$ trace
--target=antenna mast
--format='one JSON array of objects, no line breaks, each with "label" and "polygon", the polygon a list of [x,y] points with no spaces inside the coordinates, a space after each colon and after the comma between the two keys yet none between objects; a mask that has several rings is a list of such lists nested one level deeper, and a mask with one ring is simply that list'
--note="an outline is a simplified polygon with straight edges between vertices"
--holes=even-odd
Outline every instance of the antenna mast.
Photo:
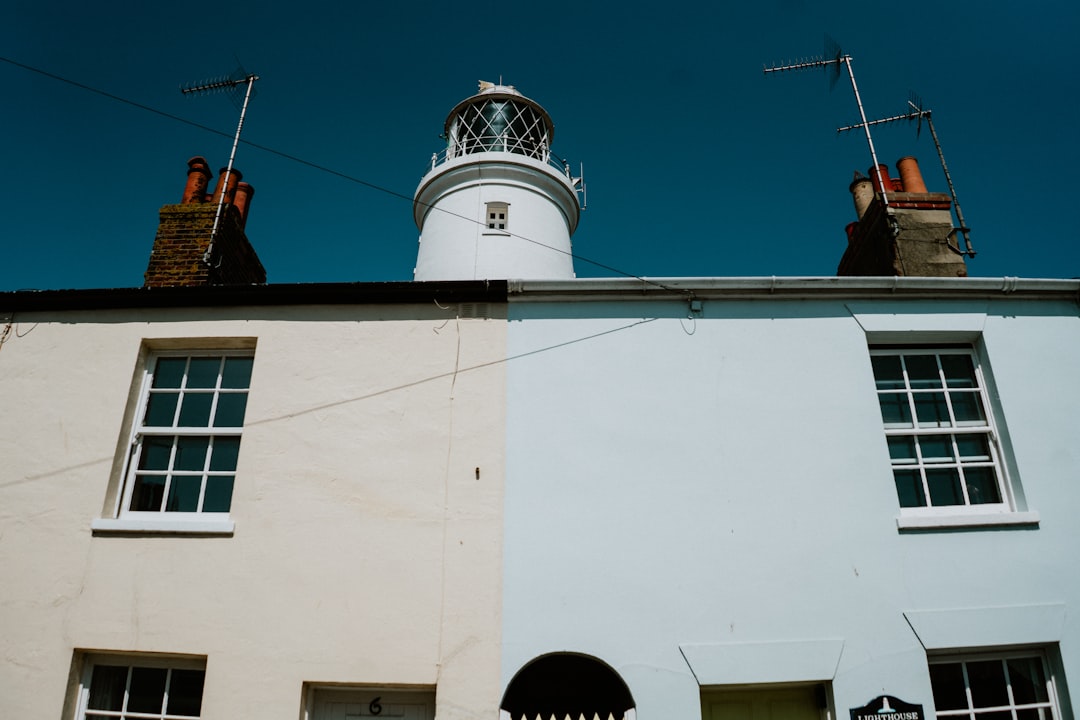
[{"label": "antenna mast", "polygon": [[923,107],[921,99],[912,93],[907,104],[911,108],[910,112],[900,115],[868,121],[855,125],[845,126],[837,129],[838,133],[852,130],[864,126],[889,123],[901,120],[918,120],[917,132],[921,127],[922,119],[926,120],[947,182],[958,222],[958,228],[953,233],[958,231],[963,234],[965,243],[966,251],[961,251],[957,248],[952,248],[957,252],[973,258],[976,254],[970,240],[970,229],[965,223],[954,185],[945,160],[939,139],[932,121],[932,111]]},{"label": "antenna mast", "polygon": [[851,56],[843,53],[838,45],[826,35],[825,42],[825,56],[832,56],[827,59],[823,57],[804,59],[798,62],[764,68],[764,74],[779,72],[804,70],[820,67],[824,69],[831,66],[835,67],[835,74],[832,82],[835,82],[835,76],[839,74],[841,67],[846,68],[860,115],[861,123],[851,127],[863,127],[868,145],[882,200],[884,206],[888,208],[888,200],[886,192],[870,130],[853,71]]},{"label": "antenna mast", "polygon": [[247,85],[240,109],[240,116],[222,183],[222,190],[218,203],[209,244],[203,256],[203,262],[209,265],[211,261],[211,255],[217,235],[230,178],[232,174],[235,156],[245,119],[248,105],[253,93],[254,84],[259,77],[240,68],[231,75],[207,81],[201,84],[180,87],[182,94],[186,95],[234,90],[242,85]]}]

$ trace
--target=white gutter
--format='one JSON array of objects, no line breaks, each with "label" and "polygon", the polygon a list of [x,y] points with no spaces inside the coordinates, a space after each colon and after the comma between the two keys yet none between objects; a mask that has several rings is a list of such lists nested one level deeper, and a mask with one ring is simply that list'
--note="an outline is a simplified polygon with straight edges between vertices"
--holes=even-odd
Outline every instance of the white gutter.
[{"label": "white gutter", "polygon": [[845,297],[916,297],[933,299],[1013,296],[1026,299],[1039,298],[1080,301],[1080,279],[1025,279],[1013,277],[992,278],[880,277],[774,277],[632,278],[606,278],[563,280],[527,280],[513,279],[508,281],[508,298],[509,302],[625,299],[631,297],[657,299],[781,298],[813,299]]}]

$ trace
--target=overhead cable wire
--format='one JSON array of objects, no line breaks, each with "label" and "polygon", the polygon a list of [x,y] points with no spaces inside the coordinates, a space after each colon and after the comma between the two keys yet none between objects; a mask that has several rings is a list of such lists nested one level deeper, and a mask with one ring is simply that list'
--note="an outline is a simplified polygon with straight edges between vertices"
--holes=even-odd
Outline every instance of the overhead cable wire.
[{"label": "overhead cable wire", "polygon": [[265,424],[285,420],[350,404],[397,392],[443,379],[456,377],[462,374],[509,363],[526,358],[628,330],[660,320],[660,316],[642,319],[626,324],[534,349],[464,367],[456,367],[452,370],[425,377],[417,380],[369,392],[365,394],[333,401],[269,418],[245,422],[245,427]]},{"label": "overhead cable wire", "polygon": [[[416,200],[411,196],[362,179],[286,152],[244,139],[239,139],[241,144],[291,161],[388,195],[418,204],[482,226],[483,221]],[[0,61],[107,98],[181,123],[210,133],[231,139],[234,135],[165,111],[152,107],[36,67],[25,64],[0,55]],[[568,256],[572,258],[625,277],[635,279],[667,291],[682,293],[692,297],[691,291],[671,287],[659,282],[628,272],[607,264],[509,231],[510,236]]]},{"label": "overhead cable wire", "polygon": [[[291,419],[301,416],[405,390],[431,382],[461,374],[503,364],[627,330],[654,322],[662,318],[653,317],[643,319],[624,325],[509,356],[441,373],[414,381],[378,390],[362,395],[335,401],[272,417],[245,423],[245,427],[260,425]],[[74,470],[112,461],[112,456],[107,456],[82,463],[41,473],[10,481],[0,481],[0,489],[52,477]]]}]

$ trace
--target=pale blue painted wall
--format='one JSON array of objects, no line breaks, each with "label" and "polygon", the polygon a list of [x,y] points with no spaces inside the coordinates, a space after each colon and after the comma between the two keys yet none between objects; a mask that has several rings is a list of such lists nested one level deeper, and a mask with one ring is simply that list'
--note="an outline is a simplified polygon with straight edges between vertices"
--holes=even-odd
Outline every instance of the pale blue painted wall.
[{"label": "pale blue painted wall", "polygon": [[[679,646],[688,645],[702,683],[782,681],[834,662],[834,706],[840,718],[880,693],[933,707],[923,643],[943,642],[942,626],[974,645],[1058,640],[1065,673],[1080,688],[1079,572],[1080,511],[1080,322],[1075,304],[1048,302],[707,300],[700,318],[688,321],[685,302],[514,302],[510,306],[505,540],[503,686],[527,661],[550,651],[591,653],[616,669],[630,687],[642,719],[700,717],[699,686]],[[1027,507],[1040,515],[1039,527],[899,533],[898,509],[867,350],[868,331],[875,340],[982,339]],[[1018,606],[1002,613],[915,615],[915,611]],[[714,644],[771,642],[789,645],[708,647]],[[920,641],[904,613],[929,637]]]}]

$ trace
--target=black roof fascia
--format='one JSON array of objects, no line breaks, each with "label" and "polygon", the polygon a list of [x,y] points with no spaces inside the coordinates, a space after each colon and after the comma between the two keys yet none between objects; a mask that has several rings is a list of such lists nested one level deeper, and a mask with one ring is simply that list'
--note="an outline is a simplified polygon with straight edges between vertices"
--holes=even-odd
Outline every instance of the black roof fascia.
[{"label": "black roof fascia", "polygon": [[383,304],[488,302],[503,303],[507,301],[507,280],[502,280],[460,281],[321,283],[183,287],[50,290],[23,290],[0,293],[0,312],[119,309],[353,304]]}]

